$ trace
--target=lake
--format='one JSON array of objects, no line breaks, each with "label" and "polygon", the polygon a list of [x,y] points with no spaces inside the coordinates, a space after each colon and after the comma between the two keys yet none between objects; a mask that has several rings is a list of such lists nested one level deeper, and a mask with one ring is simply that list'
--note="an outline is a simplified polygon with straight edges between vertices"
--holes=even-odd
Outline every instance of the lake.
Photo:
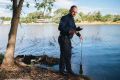
[{"label": "lake", "polygon": [[[120,25],[82,25],[83,29],[81,32],[82,35],[84,39],[82,45],[83,45],[82,49],[83,53],[83,60],[82,62],[84,74],[85,75],[89,76],[92,80],[120,80]],[[58,57],[59,58],[60,53],[59,49],[58,40],[57,40],[59,33],[57,25],[53,24],[41,24],[39,25],[23,25],[21,26],[19,25],[17,36],[17,40],[15,52],[15,56],[18,55],[30,54],[35,55],[39,55],[46,54],[50,56]],[[81,58],[80,57],[80,53],[81,49],[80,42],[79,38],[75,35],[71,41],[72,41],[72,47],[73,45],[72,54],[72,68],[75,73],[79,74],[79,70],[80,70],[79,66]],[[4,53],[5,52],[8,38],[8,35],[10,27],[9,25],[0,25],[0,52]],[[58,65],[57,65],[53,67],[54,70],[58,70]]]}]

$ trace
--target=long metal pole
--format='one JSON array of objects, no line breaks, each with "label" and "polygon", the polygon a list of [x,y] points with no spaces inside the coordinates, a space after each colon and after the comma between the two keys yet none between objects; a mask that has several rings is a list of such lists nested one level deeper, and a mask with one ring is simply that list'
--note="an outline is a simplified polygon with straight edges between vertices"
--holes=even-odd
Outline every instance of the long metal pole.
[{"label": "long metal pole", "polygon": [[83,73],[82,61],[82,50],[83,40],[80,40],[81,51],[81,55],[80,66],[80,75],[84,74]]}]

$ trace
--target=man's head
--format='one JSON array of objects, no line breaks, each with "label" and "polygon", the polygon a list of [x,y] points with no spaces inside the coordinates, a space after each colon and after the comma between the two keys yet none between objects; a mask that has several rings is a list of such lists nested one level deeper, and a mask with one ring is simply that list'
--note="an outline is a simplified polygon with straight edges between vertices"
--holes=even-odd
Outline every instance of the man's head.
[{"label": "man's head", "polygon": [[69,11],[72,16],[75,16],[77,13],[77,6],[73,5],[73,7],[72,5]]}]

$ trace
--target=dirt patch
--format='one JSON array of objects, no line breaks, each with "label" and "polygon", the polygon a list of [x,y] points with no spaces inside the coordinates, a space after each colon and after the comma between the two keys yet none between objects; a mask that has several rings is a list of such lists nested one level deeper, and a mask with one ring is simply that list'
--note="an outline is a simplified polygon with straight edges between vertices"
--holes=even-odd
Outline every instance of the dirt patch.
[{"label": "dirt patch", "polygon": [[62,75],[60,74],[46,69],[34,67],[32,66],[33,67],[29,67],[21,68],[21,70],[16,70],[18,71],[14,70],[16,71],[8,71],[1,69],[0,70],[0,80],[9,79],[16,79],[14,80],[18,79],[33,80],[88,80],[90,79],[84,76],[80,76],[76,75],[77,76],[69,75]]},{"label": "dirt patch", "polygon": [[15,79],[26,80],[91,80],[87,77],[82,75],[71,75],[69,74],[63,75],[58,72],[53,71],[46,68],[37,67],[33,64],[45,64],[51,66],[55,65],[59,63],[59,59],[58,58],[50,57],[49,57],[46,55],[39,56],[27,55],[23,56],[25,55],[20,55],[16,57],[15,60],[16,67],[13,68],[15,69],[12,69],[13,67],[9,70],[1,69],[0,70],[0,80],[9,79],[13,79],[17,80]]}]

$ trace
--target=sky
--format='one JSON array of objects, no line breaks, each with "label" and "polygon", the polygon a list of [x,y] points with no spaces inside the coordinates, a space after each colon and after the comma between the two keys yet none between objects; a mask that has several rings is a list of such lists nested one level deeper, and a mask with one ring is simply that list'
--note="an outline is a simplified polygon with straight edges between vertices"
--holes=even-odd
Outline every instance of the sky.
[{"label": "sky", "polygon": [[[71,7],[69,6],[76,5],[78,6],[78,10],[82,12],[87,14],[89,12],[100,11],[103,15],[108,14],[120,14],[120,0],[56,0],[56,3],[55,1],[54,6],[52,11],[53,13],[56,9],[61,8],[65,8],[69,9]],[[13,14],[11,13],[13,12],[8,9],[6,9],[6,6],[13,3],[11,3],[11,0],[10,0],[0,0],[0,17],[3,16],[9,16],[9,17]],[[36,11],[36,9],[34,7],[35,4],[34,0],[25,0],[22,12],[22,16],[26,16],[28,13]],[[26,2],[29,2],[30,3],[30,7],[29,8],[25,7]]]}]

